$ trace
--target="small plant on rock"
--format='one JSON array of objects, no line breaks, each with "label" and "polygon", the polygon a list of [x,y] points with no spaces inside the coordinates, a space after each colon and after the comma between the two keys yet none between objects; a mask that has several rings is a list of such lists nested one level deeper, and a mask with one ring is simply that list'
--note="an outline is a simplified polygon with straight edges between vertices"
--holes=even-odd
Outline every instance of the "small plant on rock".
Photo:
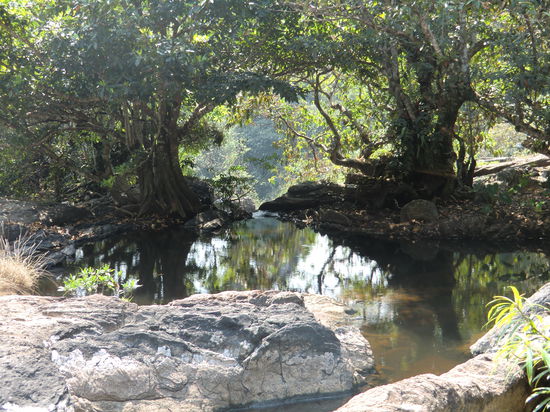
[{"label": "small plant on rock", "polygon": [[499,350],[497,357],[503,357],[517,363],[525,370],[528,381],[534,391],[525,402],[534,401],[536,405],[532,412],[550,411],[550,337],[548,319],[550,308],[545,306],[530,303],[521,295],[515,287],[509,286],[513,294],[512,298],[504,296],[496,296],[493,301],[489,303],[490,309],[488,315],[488,325],[493,325],[502,331],[499,342],[502,346]]},{"label": "small plant on rock", "polygon": [[123,273],[110,268],[108,264],[98,268],[89,267],[81,268],[77,274],[72,274],[63,282],[63,286],[59,287],[59,291],[69,295],[80,297],[96,293],[110,295],[129,300],[131,300],[133,292],[140,286],[136,279],[129,279],[122,283]]}]

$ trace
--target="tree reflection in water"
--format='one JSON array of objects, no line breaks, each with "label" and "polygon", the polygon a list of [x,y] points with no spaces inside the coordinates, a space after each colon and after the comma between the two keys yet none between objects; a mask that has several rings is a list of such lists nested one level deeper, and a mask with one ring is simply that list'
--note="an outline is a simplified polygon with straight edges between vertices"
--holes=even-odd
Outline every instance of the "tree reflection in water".
[{"label": "tree reflection in water", "polygon": [[198,236],[182,230],[172,230],[160,233],[143,232],[122,238],[110,239],[83,247],[78,253],[77,266],[97,266],[106,262],[129,277],[138,278],[143,287],[137,290],[136,303],[165,303],[197,293],[213,293],[226,290],[276,289],[326,294],[351,305],[357,312],[357,322],[371,343],[383,381],[390,381],[423,372],[442,373],[467,357],[467,347],[480,333],[485,320],[486,305],[495,294],[502,294],[506,286],[512,283],[529,294],[549,278],[548,261],[544,254],[526,252],[482,254],[458,252],[433,245],[388,243],[363,239],[343,245],[307,229],[299,229],[292,224],[269,218],[258,218],[236,224],[214,236]]}]

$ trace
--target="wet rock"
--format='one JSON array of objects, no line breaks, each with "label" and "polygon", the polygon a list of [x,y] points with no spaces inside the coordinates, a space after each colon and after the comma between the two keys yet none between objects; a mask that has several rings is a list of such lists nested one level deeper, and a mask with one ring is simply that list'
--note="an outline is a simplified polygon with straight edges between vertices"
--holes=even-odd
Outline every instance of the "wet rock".
[{"label": "wet rock", "polygon": [[226,224],[230,221],[229,214],[223,211],[214,209],[210,209],[210,210],[200,213],[193,218],[188,221],[184,224],[184,228],[189,230],[193,230],[198,232],[202,231],[206,232],[219,230]]},{"label": "wet rock", "polygon": [[183,411],[212,411],[230,407],[305,395],[311,396],[348,391],[373,369],[372,355],[368,344],[359,331],[342,321],[346,309],[326,300],[312,310],[331,312],[327,315],[313,314],[310,308],[315,307],[310,296],[288,292],[226,292],[215,295],[197,295],[162,306],[142,306],[99,295],[76,299],[37,297],[0,297],[0,372],[2,379],[0,390],[0,408],[9,404],[24,408],[39,407],[49,410],[146,411],[164,410]]},{"label": "wet rock", "polygon": [[499,411],[514,412],[525,412],[525,400],[530,392],[525,378],[519,367],[511,364],[495,364],[490,356],[481,355],[452,369],[448,372],[439,376],[428,374],[420,375],[391,384],[377,387],[354,397],[335,412],[401,412],[405,411],[426,412],[495,412]]},{"label": "wet rock", "polygon": [[106,224],[102,224],[96,225],[82,229],[77,229],[74,233],[80,235],[79,244],[87,242],[100,240],[123,233],[130,232],[139,228],[135,225],[130,223],[120,224],[112,224],[108,223]]},{"label": "wet rock", "polygon": [[408,203],[401,209],[400,218],[401,222],[409,222],[413,220],[420,221],[428,223],[437,223],[439,219],[439,214],[436,205],[432,202],[425,200],[421,199],[417,199]]}]

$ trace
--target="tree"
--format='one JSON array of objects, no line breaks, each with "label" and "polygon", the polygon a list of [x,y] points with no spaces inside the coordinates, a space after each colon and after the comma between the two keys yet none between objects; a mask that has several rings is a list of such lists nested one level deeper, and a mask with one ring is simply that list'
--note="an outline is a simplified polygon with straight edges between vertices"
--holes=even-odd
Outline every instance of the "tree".
[{"label": "tree", "polygon": [[[157,0],[146,2],[119,0],[104,2],[82,1],[24,1],[8,3],[0,7],[0,101],[0,120],[33,140],[32,146],[56,157],[50,145],[62,136],[70,142],[88,138],[97,153],[94,170],[84,170],[90,179],[101,180],[114,173],[110,158],[116,145],[124,163],[134,172],[140,191],[140,214],[157,213],[188,218],[199,210],[199,202],[182,175],[178,156],[179,146],[192,145],[203,139],[220,140],[220,132],[209,126],[207,120],[218,106],[234,102],[239,94],[271,90],[293,100],[297,97],[293,89],[261,73],[253,72],[246,55],[241,54],[238,44],[248,18],[254,17],[240,1],[183,1]],[[57,159],[68,167],[79,168],[78,160]]]},{"label": "tree", "polygon": [[[336,164],[369,174],[373,170],[371,158],[379,155],[379,148],[390,149],[394,155],[393,173],[416,185],[428,195],[451,193],[456,182],[471,183],[466,158],[455,153],[455,143],[463,144],[464,138],[458,134],[457,121],[464,110],[472,111],[471,103],[488,112],[489,117],[503,117],[532,137],[531,147],[542,152],[547,151],[548,133],[544,128],[550,116],[548,109],[548,26],[544,1],[399,1],[395,0],[339,2],[335,0],[285,1],[271,1],[267,9],[282,10],[282,3],[289,9],[280,23],[286,30],[278,29],[285,38],[278,47],[265,40],[254,39],[250,42],[258,52],[270,57],[270,61],[309,93],[303,103],[316,110],[311,127],[301,130],[296,118],[285,123],[291,134],[307,140]],[[526,72],[536,81],[520,83]],[[259,34],[268,33],[264,28]]]}]

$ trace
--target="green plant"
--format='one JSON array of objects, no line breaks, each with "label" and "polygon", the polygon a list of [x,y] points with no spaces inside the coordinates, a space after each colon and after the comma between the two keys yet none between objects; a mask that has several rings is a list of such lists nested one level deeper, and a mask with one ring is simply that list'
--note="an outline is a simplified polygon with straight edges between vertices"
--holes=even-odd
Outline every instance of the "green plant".
[{"label": "green plant", "polygon": [[497,296],[489,303],[490,309],[488,315],[488,325],[493,325],[500,329],[499,341],[502,345],[498,352],[497,357],[504,357],[517,363],[525,370],[529,384],[533,387],[533,392],[525,402],[536,401],[534,412],[550,410],[550,338],[544,318],[549,313],[549,307],[531,303],[522,296],[515,287],[509,286],[514,297]]},{"label": "green plant", "polygon": [[244,167],[240,166],[231,166],[226,173],[221,173],[211,180],[212,185],[217,196],[222,202],[226,203],[237,202],[250,195],[254,192],[252,183],[252,179]]},{"label": "green plant", "polygon": [[96,293],[111,295],[129,300],[131,299],[133,291],[141,286],[136,279],[129,279],[121,283],[123,273],[110,268],[107,264],[99,268],[87,267],[81,268],[77,274],[72,274],[63,282],[63,286],[59,287],[58,290],[66,294],[80,297]]}]

